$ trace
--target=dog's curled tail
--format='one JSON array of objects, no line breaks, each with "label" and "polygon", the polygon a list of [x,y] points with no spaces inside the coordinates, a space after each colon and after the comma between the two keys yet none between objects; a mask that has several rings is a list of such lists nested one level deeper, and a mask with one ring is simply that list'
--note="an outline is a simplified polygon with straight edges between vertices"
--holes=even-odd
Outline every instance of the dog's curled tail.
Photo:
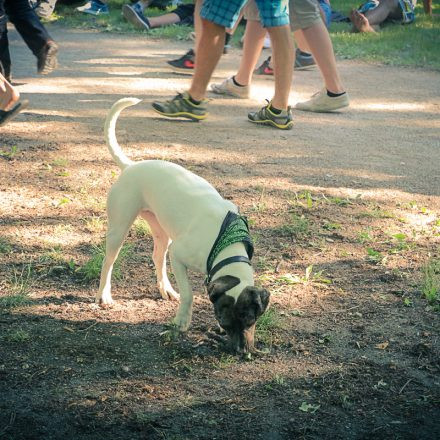
[{"label": "dog's curled tail", "polygon": [[113,104],[107,116],[104,129],[107,146],[111,155],[118,166],[123,170],[128,166],[133,163],[123,152],[116,138],[116,123],[120,113],[127,107],[138,104],[141,100],[136,98],[123,98]]}]

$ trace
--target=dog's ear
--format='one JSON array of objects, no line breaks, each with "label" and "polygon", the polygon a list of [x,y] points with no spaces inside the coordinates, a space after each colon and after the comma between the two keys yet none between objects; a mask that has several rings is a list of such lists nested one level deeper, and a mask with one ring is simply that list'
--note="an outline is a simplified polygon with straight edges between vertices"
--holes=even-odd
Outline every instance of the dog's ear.
[{"label": "dog's ear", "polygon": [[240,279],[234,276],[226,275],[228,276],[223,276],[209,283],[207,289],[210,300],[214,304],[222,294],[234,287],[240,283]]},{"label": "dog's ear", "polygon": [[253,287],[247,287],[242,292],[238,298],[236,304],[236,312],[240,320],[249,326],[255,322],[259,316],[261,316],[268,307],[270,297],[270,293],[265,289]]}]

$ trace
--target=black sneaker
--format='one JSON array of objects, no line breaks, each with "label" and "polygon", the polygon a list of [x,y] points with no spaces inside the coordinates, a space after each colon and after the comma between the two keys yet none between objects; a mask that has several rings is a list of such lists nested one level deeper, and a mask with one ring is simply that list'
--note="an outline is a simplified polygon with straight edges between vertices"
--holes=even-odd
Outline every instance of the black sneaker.
[{"label": "black sneaker", "polygon": [[37,72],[43,75],[51,73],[58,65],[57,58],[58,49],[58,45],[53,41],[48,41],[44,47],[41,50],[37,57]]},{"label": "black sneaker", "polygon": [[272,76],[274,75],[274,71],[272,67],[270,65],[271,57],[269,56],[259,67],[254,70],[254,74],[266,76]]},{"label": "black sneaker", "polygon": [[162,102],[156,101],[152,104],[154,110],[161,115],[174,118],[186,118],[195,121],[203,120],[207,117],[206,100],[204,100],[199,104],[195,104],[190,101],[188,92],[186,92],[177,94],[172,100]]},{"label": "black sneaker", "polygon": [[312,55],[308,56],[304,56],[301,51],[302,50],[296,49],[295,55],[294,70],[302,70],[310,68],[316,66],[316,63]]},{"label": "black sneaker", "polygon": [[182,73],[191,74],[194,72],[195,62],[195,54],[192,48],[186,54],[179,58],[174,60],[166,61],[174,71]]},{"label": "black sneaker", "polygon": [[286,111],[282,111],[279,115],[274,113],[270,110],[271,103],[269,101],[267,105],[256,112],[251,112],[247,115],[250,122],[257,123],[265,125],[270,125],[277,128],[285,130],[290,130],[293,126],[293,118],[290,106]]}]

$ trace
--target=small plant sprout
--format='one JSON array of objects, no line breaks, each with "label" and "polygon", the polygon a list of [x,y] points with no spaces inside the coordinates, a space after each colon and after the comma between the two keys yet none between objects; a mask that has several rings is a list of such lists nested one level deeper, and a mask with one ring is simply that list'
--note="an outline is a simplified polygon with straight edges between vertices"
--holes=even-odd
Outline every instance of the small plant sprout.
[{"label": "small plant sprout", "polygon": [[262,187],[258,201],[255,203],[253,203],[253,209],[255,212],[259,212],[261,213],[265,212],[267,208],[266,204],[264,200],[265,192],[265,187]]},{"label": "small plant sprout", "polygon": [[430,259],[427,263],[423,268],[423,275],[422,280],[421,291],[423,295],[433,309],[440,312],[440,259]]},{"label": "small plant sprout", "polygon": [[369,262],[379,265],[377,264],[385,263],[386,261],[386,256],[384,256],[381,252],[377,251],[372,248],[367,248],[367,259]]},{"label": "small plant sprout", "polygon": [[277,278],[277,281],[286,284],[330,284],[333,282],[328,278],[323,275],[324,271],[322,270],[317,272],[313,272],[313,265],[311,265],[306,268],[304,275],[299,275],[287,273],[282,275]]},{"label": "small plant sprout", "polygon": [[13,160],[16,155],[17,155],[18,151],[18,150],[17,146],[14,146],[10,147],[9,151],[5,150],[0,150],[0,157],[1,157],[8,160]]}]

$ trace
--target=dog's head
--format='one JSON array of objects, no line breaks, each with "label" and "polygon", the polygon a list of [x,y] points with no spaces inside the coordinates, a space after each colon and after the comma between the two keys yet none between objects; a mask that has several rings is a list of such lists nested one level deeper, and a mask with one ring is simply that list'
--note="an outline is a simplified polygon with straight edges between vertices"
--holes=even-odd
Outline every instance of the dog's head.
[{"label": "dog's head", "polygon": [[223,276],[209,283],[208,288],[209,297],[214,306],[215,315],[220,325],[226,332],[231,339],[233,348],[240,353],[246,353],[254,351],[254,343],[255,325],[258,317],[262,315],[268,306],[270,294],[267,290],[251,286],[245,287],[236,300],[231,296],[227,295],[226,292],[240,283],[240,281],[237,277],[229,276]]}]

